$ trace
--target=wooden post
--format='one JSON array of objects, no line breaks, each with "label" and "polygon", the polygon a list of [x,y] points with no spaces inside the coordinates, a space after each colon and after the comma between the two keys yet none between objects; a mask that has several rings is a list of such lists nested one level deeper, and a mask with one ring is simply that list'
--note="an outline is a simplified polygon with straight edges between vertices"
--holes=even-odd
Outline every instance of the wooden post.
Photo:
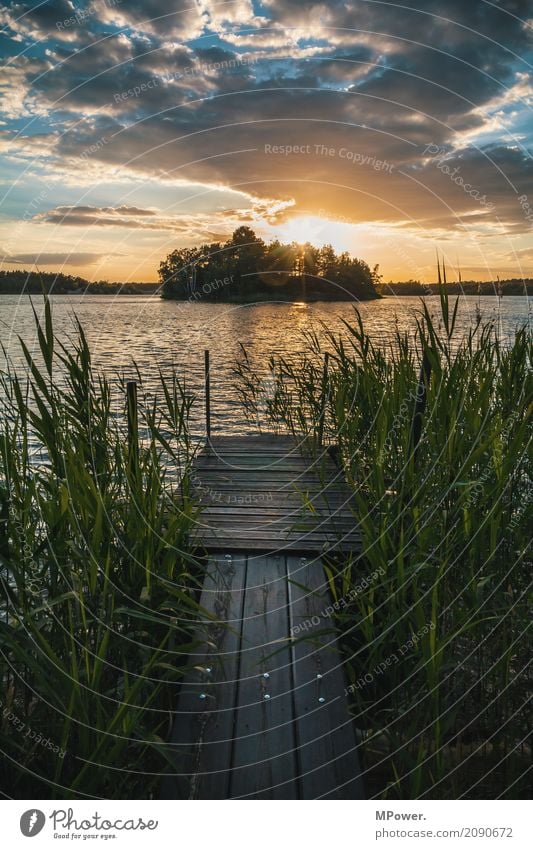
[{"label": "wooden post", "polygon": [[320,406],[318,432],[317,439],[319,448],[322,447],[324,427],[326,414],[326,407],[327,399],[329,394],[328,390],[329,370],[329,352],[326,351],[324,356],[323,373],[323,381]]},{"label": "wooden post", "polygon": [[211,435],[210,408],[210,361],[209,350],[204,350],[204,364],[205,386],[205,408],[206,430],[207,441],[210,441]]},{"label": "wooden post", "polygon": [[130,472],[132,476],[137,477],[139,473],[139,446],[138,423],[138,412],[137,383],[129,380],[126,384],[127,408],[128,444],[128,463]]}]

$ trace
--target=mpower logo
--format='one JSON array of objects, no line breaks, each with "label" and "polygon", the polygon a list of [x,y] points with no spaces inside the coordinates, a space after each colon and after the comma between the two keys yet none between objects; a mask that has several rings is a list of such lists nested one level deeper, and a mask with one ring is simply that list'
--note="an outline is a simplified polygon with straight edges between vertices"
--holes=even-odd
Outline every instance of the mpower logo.
[{"label": "mpower logo", "polygon": [[20,829],[23,835],[27,837],[33,837],[40,833],[45,824],[46,818],[44,813],[37,809],[30,809],[23,813],[20,819]]}]

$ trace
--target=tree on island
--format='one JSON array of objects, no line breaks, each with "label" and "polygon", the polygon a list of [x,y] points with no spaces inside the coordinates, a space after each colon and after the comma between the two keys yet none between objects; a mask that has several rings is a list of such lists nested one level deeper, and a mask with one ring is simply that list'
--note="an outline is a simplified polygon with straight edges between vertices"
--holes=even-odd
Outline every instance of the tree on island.
[{"label": "tree on island", "polygon": [[159,276],[162,286],[162,298],[178,299],[247,302],[261,300],[299,301],[304,300],[363,300],[379,297],[374,286],[379,280],[377,265],[373,270],[362,260],[351,257],[347,252],[337,255],[330,244],[319,248],[307,243],[300,245],[295,242],[284,244],[276,240],[266,244],[250,227],[240,226],[225,243],[216,242],[195,247],[174,250],[160,265]]}]

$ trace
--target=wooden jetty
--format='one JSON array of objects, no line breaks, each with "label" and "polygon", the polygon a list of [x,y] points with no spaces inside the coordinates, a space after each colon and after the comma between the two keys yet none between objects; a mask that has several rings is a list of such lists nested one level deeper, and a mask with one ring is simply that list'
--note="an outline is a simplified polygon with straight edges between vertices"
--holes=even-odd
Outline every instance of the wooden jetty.
[{"label": "wooden jetty", "polygon": [[196,529],[196,544],[208,551],[208,567],[200,602],[203,614],[197,630],[195,651],[189,658],[189,673],[181,685],[172,737],[165,749],[175,766],[163,780],[163,798],[186,799],[334,799],[363,797],[355,730],[348,710],[343,669],[333,625],[331,600],[321,558],[329,552],[358,554],[359,539],[347,485],[329,453],[317,458],[306,454],[291,437],[269,435],[209,438],[193,465],[192,484],[202,508]]},{"label": "wooden jetty", "polygon": [[209,442],[194,462],[192,483],[202,509],[197,526],[197,539],[208,551],[227,548],[283,552],[291,551],[318,552],[337,550],[353,551],[359,548],[359,538],[350,506],[352,497],[341,472],[326,450],[313,461],[302,453],[304,449],[290,437],[268,435],[245,437],[217,437]]}]

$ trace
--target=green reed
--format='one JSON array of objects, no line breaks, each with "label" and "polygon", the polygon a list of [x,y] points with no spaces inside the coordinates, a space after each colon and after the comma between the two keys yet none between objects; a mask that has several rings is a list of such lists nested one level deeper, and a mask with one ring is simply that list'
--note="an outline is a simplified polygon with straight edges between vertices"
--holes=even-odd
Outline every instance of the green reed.
[{"label": "green reed", "polygon": [[[528,731],[525,707],[529,696],[527,639],[531,561],[528,549],[531,508],[530,462],[532,389],[531,372],[532,338],[527,328],[519,329],[510,345],[499,339],[493,325],[477,323],[462,339],[457,336],[458,301],[452,304],[441,292],[438,321],[422,302],[413,334],[397,332],[386,349],[368,335],[357,310],[341,339],[326,331],[321,342],[317,335],[307,336],[307,353],[296,361],[274,356],[268,365],[277,385],[266,402],[266,414],[272,425],[290,430],[320,457],[320,434],[323,429],[324,445],[333,445],[354,494],[354,516],[362,535],[362,556],[326,559],[333,595],[350,599],[336,617],[345,655],[351,708],[361,732],[367,791],[378,798],[521,796],[527,793],[524,774],[532,754],[524,742]],[[240,394],[252,419],[257,416],[260,377],[245,354],[236,368]],[[420,442],[415,453],[411,434],[422,356],[431,367]],[[377,576],[367,588],[352,592],[368,574]],[[328,368],[324,370],[323,349],[329,352]]]},{"label": "green reed", "polygon": [[[24,378],[8,364],[0,376],[0,561],[2,596],[0,615],[1,720],[0,745],[5,755],[0,771],[2,792],[17,798],[59,797],[146,798],[157,792],[158,776],[167,766],[161,742],[168,737],[177,687],[189,648],[201,579],[199,565],[190,554],[189,535],[196,512],[188,496],[185,471],[193,449],[187,427],[193,399],[185,393],[176,376],[160,376],[156,399],[140,395],[138,408],[140,444],[133,463],[124,419],[124,389],[95,372],[83,328],[77,325],[77,338],[67,346],[54,337],[50,304],[45,301],[44,320],[36,320],[37,344],[35,354],[20,340],[27,368]],[[41,447],[41,456],[35,456],[35,444]]]}]

